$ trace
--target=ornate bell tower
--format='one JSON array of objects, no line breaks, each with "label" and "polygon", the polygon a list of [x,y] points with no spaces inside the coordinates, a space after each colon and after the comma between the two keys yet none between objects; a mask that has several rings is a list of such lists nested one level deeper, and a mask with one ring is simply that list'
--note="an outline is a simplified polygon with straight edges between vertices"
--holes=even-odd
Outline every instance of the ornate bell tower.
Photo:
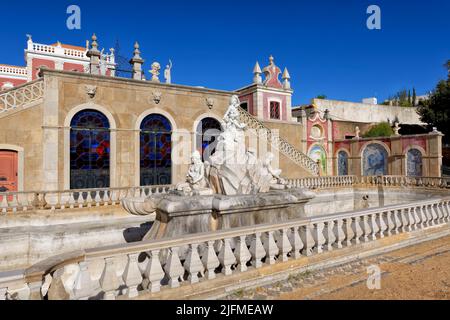
[{"label": "ornate bell tower", "polygon": [[[253,70],[253,83],[243,88],[236,90],[241,101],[241,107],[260,120],[265,121],[285,121],[289,122],[293,121],[291,110],[292,104],[291,99],[293,91],[290,85],[290,76],[286,67],[283,73],[279,67],[275,64],[273,56],[270,56],[268,65],[261,70],[259,63],[257,61]],[[264,76],[264,81],[262,78],[262,73]],[[282,81],[279,80],[281,74]]]}]

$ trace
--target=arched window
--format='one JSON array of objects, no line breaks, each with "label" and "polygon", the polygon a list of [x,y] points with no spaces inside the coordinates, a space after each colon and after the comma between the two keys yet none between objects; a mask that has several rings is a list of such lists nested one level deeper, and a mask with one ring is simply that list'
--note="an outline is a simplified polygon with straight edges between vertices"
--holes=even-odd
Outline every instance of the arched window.
[{"label": "arched window", "polygon": [[199,152],[201,152],[202,158],[205,161],[209,161],[209,157],[215,152],[216,140],[222,131],[221,125],[219,121],[210,117],[208,117],[201,120],[197,127],[196,132],[196,147]]},{"label": "arched window", "polygon": [[141,124],[140,129],[140,184],[144,186],[149,185],[158,185],[171,184],[172,178],[171,179],[172,173],[171,150],[172,145],[171,141],[172,127],[168,119],[162,115],[158,114],[151,114],[144,118]]},{"label": "arched window", "polygon": [[338,169],[338,175],[340,176],[344,176],[348,175],[348,156],[347,152],[343,151],[340,151],[339,150],[337,159],[338,163],[337,167]]},{"label": "arched window", "polygon": [[363,152],[363,158],[362,156],[363,166],[363,175],[367,176],[388,175],[388,153],[384,147],[380,144],[376,143],[371,144],[367,145]]},{"label": "arched window", "polygon": [[109,122],[106,116],[99,111],[87,109],[79,112],[75,114],[71,121],[70,127],[70,189],[101,188],[110,186],[110,127]]},{"label": "arched window", "polygon": [[417,149],[412,149],[408,150],[407,155],[407,176],[422,176],[423,173],[422,168],[423,164],[422,163],[422,153]]}]

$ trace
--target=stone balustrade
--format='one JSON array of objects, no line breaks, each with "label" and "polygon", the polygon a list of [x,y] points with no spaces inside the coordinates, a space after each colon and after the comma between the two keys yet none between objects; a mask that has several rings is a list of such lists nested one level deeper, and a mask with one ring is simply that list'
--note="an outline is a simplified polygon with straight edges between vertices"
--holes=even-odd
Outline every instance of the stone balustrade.
[{"label": "stone balustrade", "polygon": [[27,71],[26,67],[11,66],[5,65],[0,65],[0,74],[7,75],[24,76],[26,77],[27,75]]},{"label": "stone balustrade", "polygon": [[260,121],[242,108],[239,108],[240,118],[241,122],[245,123],[249,129],[253,129],[259,132],[263,132],[266,136],[268,141],[270,141],[273,147],[277,148],[280,151],[295,163],[303,168],[310,173],[315,176],[319,176],[319,167],[317,163],[308,156],[295,148],[288,142],[284,139],[277,135],[274,135],[273,132]]},{"label": "stone balustrade", "polygon": [[326,176],[324,177],[311,177],[296,179],[290,179],[287,181],[290,186],[297,188],[305,188],[312,189],[323,188],[346,187],[351,187],[356,184],[358,180],[356,176]]},{"label": "stone balustrade", "polygon": [[450,187],[450,178],[442,177],[423,177],[401,176],[368,176],[366,177],[361,177],[359,183],[365,185],[371,185],[394,186],[417,187],[445,188]]},{"label": "stone balustrade", "polygon": [[43,99],[44,87],[44,83],[43,79],[40,79],[5,91],[0,94],[0,116],[7,111],[26,106]]},{"label": "stone balustrade", "polygon": [[[25,211],[34,209],[49,210],[59,210],[120,204],[121,200],[127,197],[139,197],[156,193],[165,193],[170,189],[174,187],[170,185],[158,186],[136,187],[74,190],[48,191],[12,192],[0,193],[0,213]],[[298,179],[288,179],[287,182],[291,187],[312,189],[329,188],[350,187],[358,185],[373,185],[389,187],[400,187],[445,188],[450,188],[450,178],[434,177],[379,176],[358,177],[354,176],[327,176],[323,177],[310,177]]]},{"label": "stone balustrade", "polygon": [[0,274],[0,299],[40,299],[44,298],[89,299],[115,299],[120,296],[131,298],[138,296],[140,292],[159,292],[163,287],[172,290],[186,283],[193,284],[248,271],[249,270],[322,253],[376,240],[393,235],[410,232],[448,223],[450,219],[450,197],[432,200],[363,210],[311,218],[298,219],[283,223],[261,225],[232,229],[224,231],[203,233],[177,238],[147,241],[76,252],[69,255],[58,256],[43,262],[19,274]]},{"label": "stone balustrade", "polygon": [[59,210],[102,206],[117,205],[126,197],[145,197],[154,194],[166,193],[171,187],[170,185],[163,185],[159,186],[149,186],[137,187],[115,188],[83,189],[76,190],[48,191],[12,192],[0,193],[0,213],[15,212],[33,210]]}]

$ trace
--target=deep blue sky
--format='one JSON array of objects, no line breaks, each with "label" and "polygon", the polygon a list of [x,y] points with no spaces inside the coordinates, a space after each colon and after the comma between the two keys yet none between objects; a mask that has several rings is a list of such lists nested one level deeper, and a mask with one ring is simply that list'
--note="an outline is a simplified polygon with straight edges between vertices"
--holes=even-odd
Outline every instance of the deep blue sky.
[{"label": "deep blue sky", "polygon": [[[93,32],[97,33],[101,47],[112,48],[119,38],[122,53],[131,56],[134,41],[139,40],[147,72],[152,61],[159,61],[163,67],[170,57],[174,63],[172,78],[174,83],[230,90],[239,88],[250,83],[252,79],[252,69],[257,59],[264,68],[270,54],[274,55],[276,64],[283,68],[288,67],[292,80],[294,104],[307,103],[311,98],[323,93],[331,99],[358,101],[365,97],[376,96],[381,100],[403,88],[416,87],[418,94],[423,94],[432,89],[438,80],[447,76],[443,64],[450,56],[450,0],[406,1],[357,0],[313,1],[237,1],[231,0],[187,1],[143,1],[139,0],[121,1],[2,1],[0,27],[1,40],[0,63],[24,65],[23,53],[26,43],[25,33],[32,33],[34,42],[49,43],[59,41],[83,46]],[[77,32],[66,29],[66,7],[71,4],[80,5],[82,12],[82,29]],[[367,30],[366,25],[366,9],[371,4],[380,5],[382,15],[382,30]]]}]

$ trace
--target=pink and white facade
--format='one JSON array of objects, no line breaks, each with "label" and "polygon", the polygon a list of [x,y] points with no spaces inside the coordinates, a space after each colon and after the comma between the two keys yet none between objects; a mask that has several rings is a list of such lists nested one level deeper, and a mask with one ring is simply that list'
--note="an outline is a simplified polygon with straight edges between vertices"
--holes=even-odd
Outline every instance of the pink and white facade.
[{"label": "pink and white facade", "polygon": [[[286,68],[283,74],[283,84],[279,79],[281,71],[274,63],[273,57],[270,57],[270,62],[268,66],[264,68],[262,72],[257,61],[254,71],[254,80],[252,84],[243,88],[236,90],[238,92],[242,107],[254,116],[263,121],[280,121],[291,122],[293,121],[291,109],[292,109],[292,97],[293,91],[290,87],[289,79],[289,75]],[[261,74],[264,73],[265,78],[262,82]]]},{"label": "pink and white facade", "polygon": [[[84,47],[63,44],[59,42],[48,45],[33,42],[30,35],[27,44],[25,51],[25,58],[26,66],[13,66],[0,64],[0,90],[5,90],[34,80],[38,78],[39,68],[46,67],[50,69],[81,72],[85,73],[89,71],[90,60],[87,56],[88,46]],[[115,63],[114,50],[110,48],[110,53],[101,55],[100,70],[103,76],[115,76]]]}]

